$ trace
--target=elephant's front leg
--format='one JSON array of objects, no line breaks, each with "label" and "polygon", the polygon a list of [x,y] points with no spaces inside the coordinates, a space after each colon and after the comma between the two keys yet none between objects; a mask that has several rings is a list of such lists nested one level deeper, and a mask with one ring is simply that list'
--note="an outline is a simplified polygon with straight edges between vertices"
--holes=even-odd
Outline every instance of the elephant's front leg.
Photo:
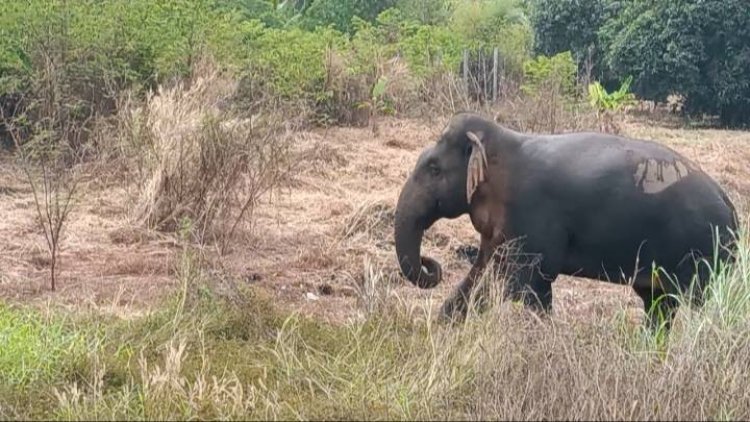
[{"label": "elephant's front leg", "polygon": [[[479,253],[477,258],[470,271],[464,279],[458,286],[453,294],[443,303],[440,313],[440,317],[445,320],[452,321],[461,321],[467,316],[470,300],[478,282],[491,259],[494,251],[500,243],[482,236]],[[480,291],[475,297],[478,302],[481,302],[484,291]]]}]

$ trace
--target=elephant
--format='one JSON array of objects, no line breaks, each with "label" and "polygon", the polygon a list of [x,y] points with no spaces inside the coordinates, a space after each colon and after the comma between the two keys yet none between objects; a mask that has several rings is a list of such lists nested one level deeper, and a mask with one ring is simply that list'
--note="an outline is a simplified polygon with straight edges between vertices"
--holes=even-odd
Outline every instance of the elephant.
[{"label": "elephant", "polygon": [[598,132],[581,132],[558,134],[538,134],[517,132],[477,113],[462,112],[453,114],[436,143],[423,150],[399,193],[394,220],[395,249],[401,274],[420,289],[432,289],[442,281],[442,268],[436,260],[420,254],[423,235],[439,219],[454,219],[468,213],[473,226],[480,236],[479,251],[468,274],[442,306],[440,316],[453,321],[465,319],[471,294],[482,295],[477,282],[488,267],[499,264],[498,248],[513,241],[522,257],[528,257],[507,280],[504,295],[520,302],[527,308],[545,316],[552,309],[552,284],[560,274],[619,284],[630,284],[642,301],[650,324],[671,326],[680,293],[691,293],[690,302],[700,306],[704,301],[704,291],[710,281],[711,269],[701,263],[733,262],[739,221],[735,207],[718,183],[687,158],[657,142]]}]

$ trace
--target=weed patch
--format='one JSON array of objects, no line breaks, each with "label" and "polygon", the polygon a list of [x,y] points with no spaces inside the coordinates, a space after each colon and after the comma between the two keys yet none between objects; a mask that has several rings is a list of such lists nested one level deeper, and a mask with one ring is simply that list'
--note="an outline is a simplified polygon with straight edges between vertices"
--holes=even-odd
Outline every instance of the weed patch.
[{"label": "weed patch", "polygon": [[0,305],[0,376],[6,386],[24,387],[37,382],[48,382],[67,377],[76,364],[76,360],[87,351],[87,336],[72,329],[58,316],[43,315],[37,312],[15,309],[6,305]]}]

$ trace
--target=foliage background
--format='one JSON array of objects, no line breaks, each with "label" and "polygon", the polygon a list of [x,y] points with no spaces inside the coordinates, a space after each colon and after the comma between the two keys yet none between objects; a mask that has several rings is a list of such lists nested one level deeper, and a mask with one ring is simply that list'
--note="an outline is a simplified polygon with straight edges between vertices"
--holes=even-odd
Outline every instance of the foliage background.
[{"label": "foliage background", "polygon": [[[587,94],[589,85],[597,81],[608,91],[617,90],[625,79],[632,78],[632,91],[640,99],[661,102],[678,95],[685,99],[680,111],[688,117],[716,117],[722,126],[743,126],[750,118],[750,12],[742,1],[684,0],[673,2],[594,0],[335,0],[195,0],[123,1],[113,0],[14,0],[0,3],[0,112],[26,129],[27,140],[44,131],[34,124],[53,117],[60,124],[45,125],[46,138],[64,137],[60,127],[74,125],[84,128],[87,122],[117,112],[116,100],[126,92],[142,97],[161,84],[191,79],[201,60],[208,57],[241,81],[234,100],[252,110],[274,99],[297,103],[314,124],[363,124],[374,113],[424,113],[424,104],[448,97],[459,84],[464,50],[490,55],[493,48],[500,49],[503,95],[510,96],[538,91],[553,62],[565,80],[550,85],[564,89],[565,101],[574,102]],[[75,144],[86,143],[84,130],[77,130]],[[0,125],[0,136],[9,144],[6,127]]]}]

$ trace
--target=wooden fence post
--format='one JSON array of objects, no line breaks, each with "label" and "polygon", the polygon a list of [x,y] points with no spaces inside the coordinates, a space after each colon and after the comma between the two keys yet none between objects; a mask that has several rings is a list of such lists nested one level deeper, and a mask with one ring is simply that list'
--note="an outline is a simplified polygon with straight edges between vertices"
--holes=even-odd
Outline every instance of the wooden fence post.
[{"label": "wooden fence post", "polygon": [[463,74],[464,84],[467,92],[469,92],[469,56],[468,49],[464,49],[463,66]]},{"label": "wooden fence post", "polygon": [[493,53],[493,68],[492,75],[493,79],[492,88],[492,96],[493,104],[497,102],[498,78],[498,63],[499,49],[495,46]]}]

